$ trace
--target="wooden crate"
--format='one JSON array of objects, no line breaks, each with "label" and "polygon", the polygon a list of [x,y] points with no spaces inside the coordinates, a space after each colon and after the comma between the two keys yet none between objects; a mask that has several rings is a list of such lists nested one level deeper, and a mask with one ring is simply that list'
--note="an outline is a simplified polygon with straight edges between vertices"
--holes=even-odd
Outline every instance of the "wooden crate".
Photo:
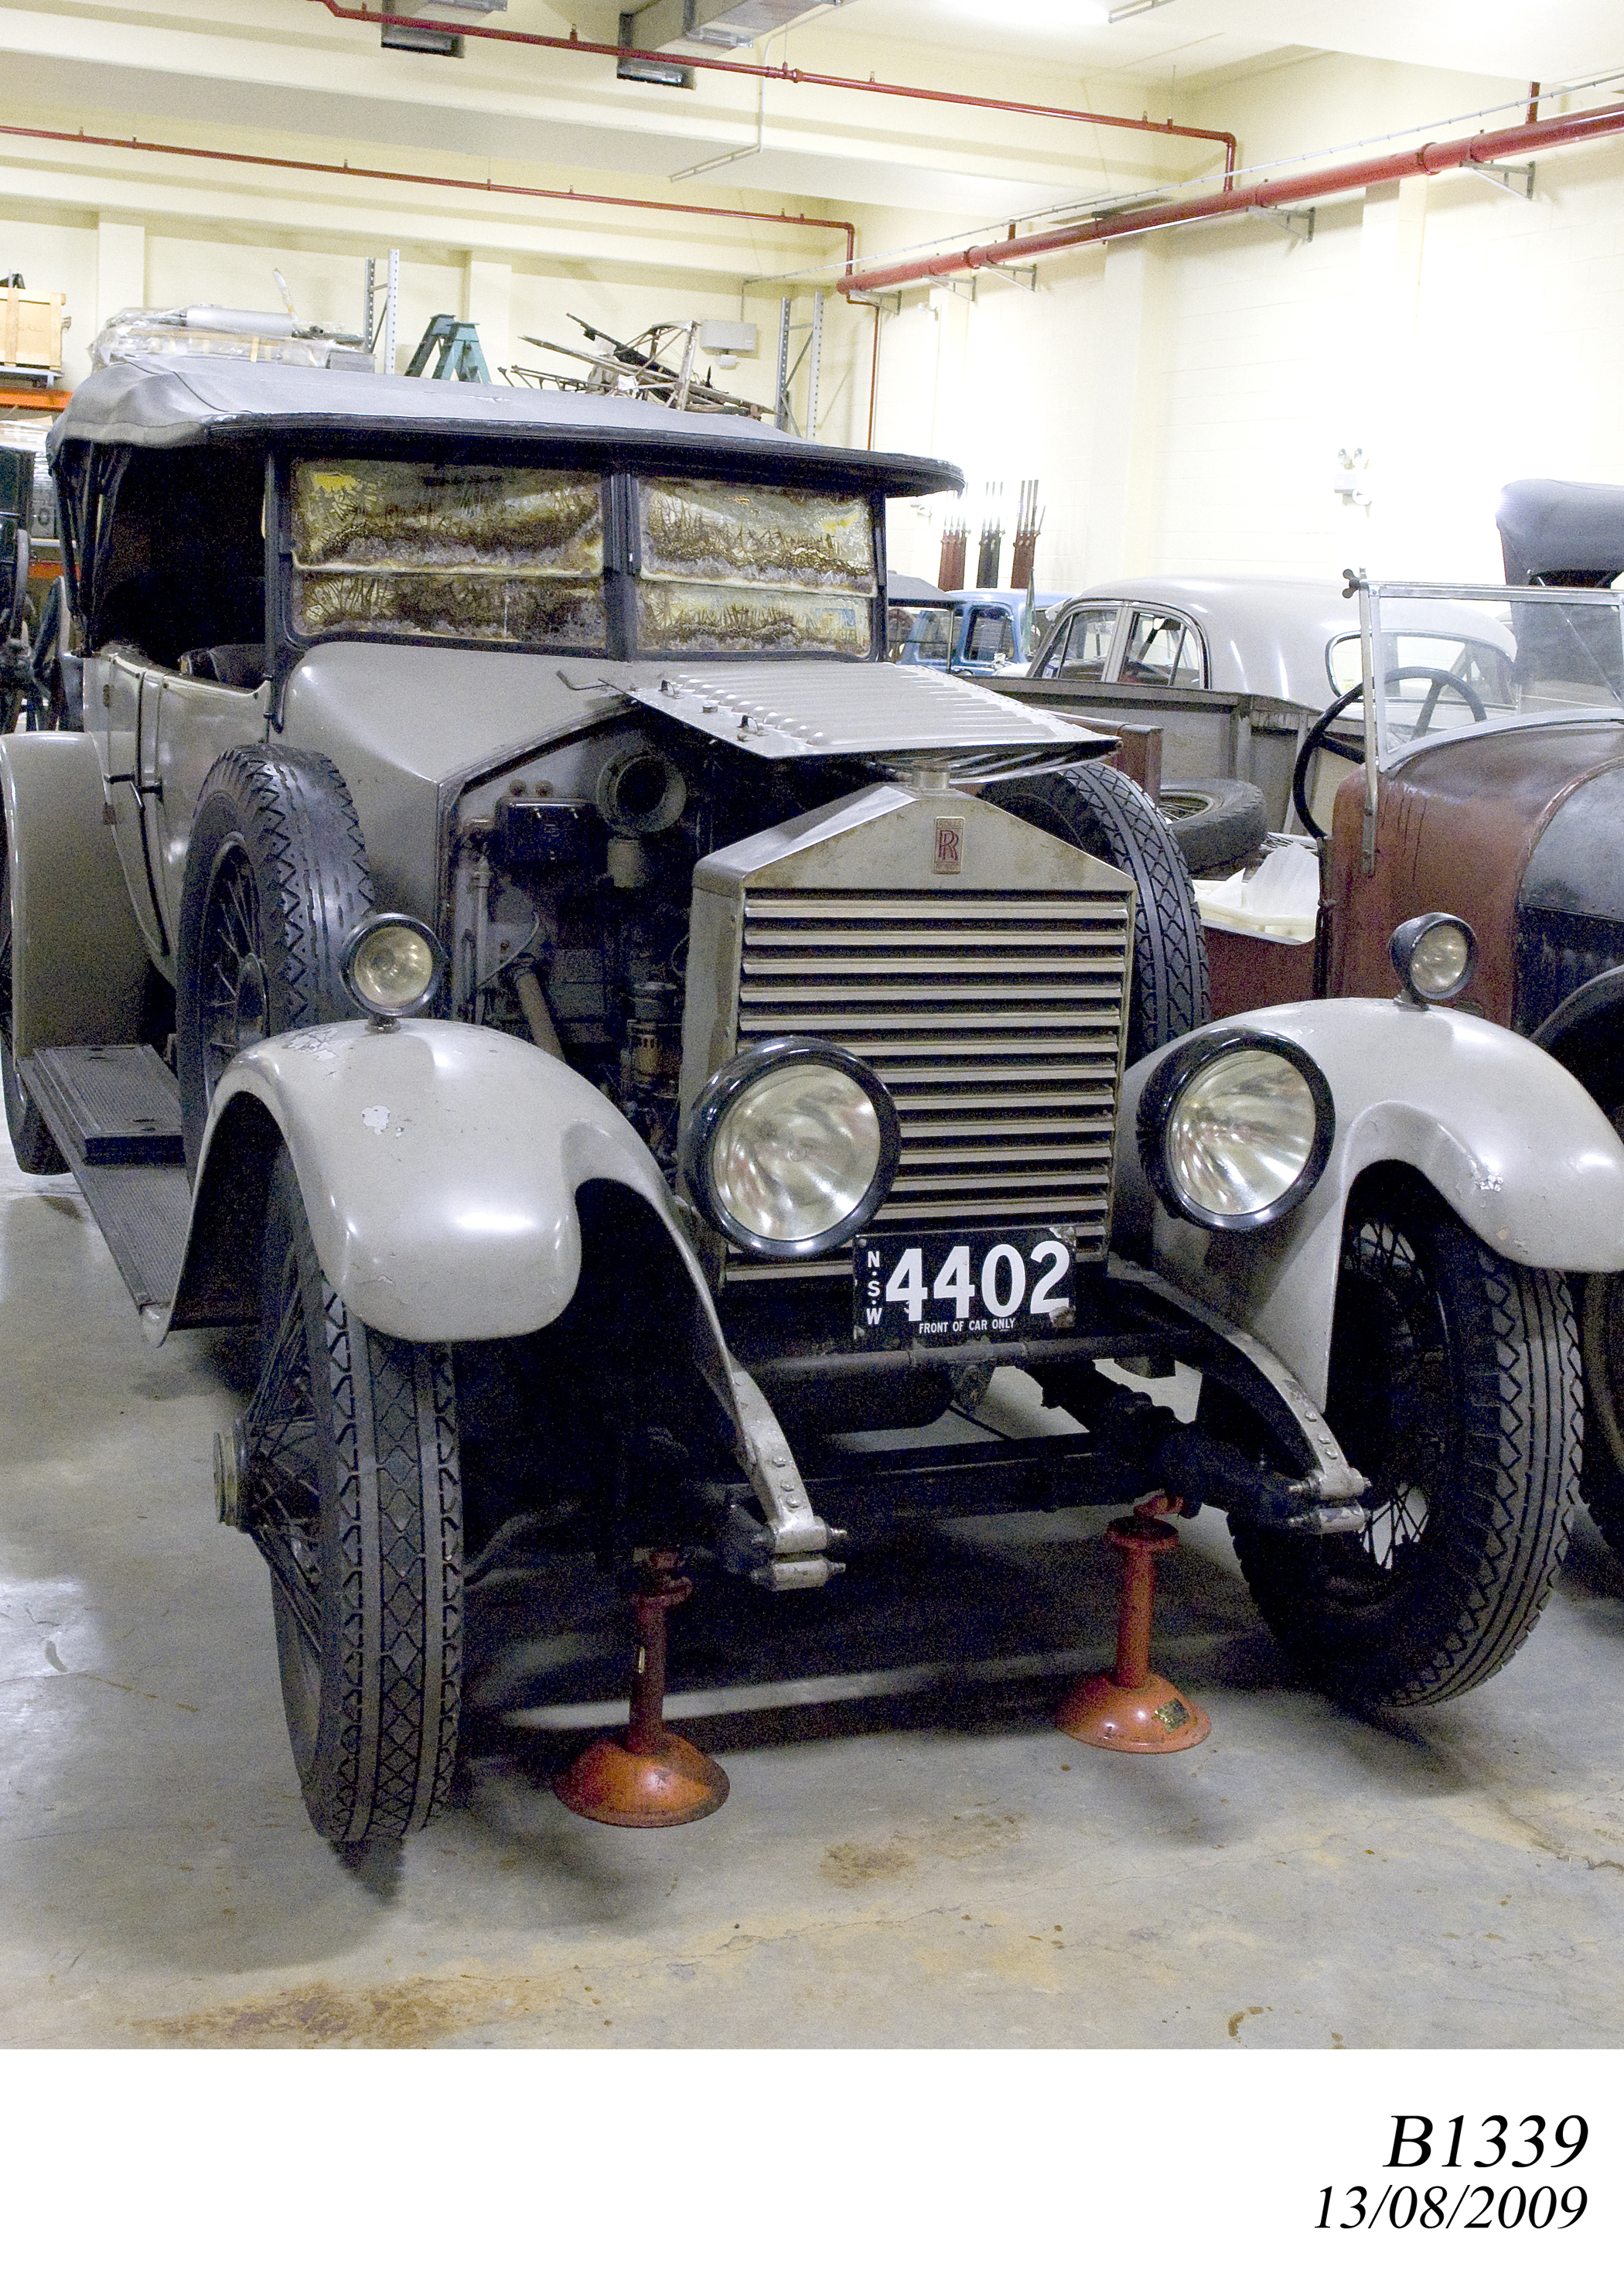
[{"label": "wooden crate", "polygon": [[5,288],[4,303],[0,307],[0,367],[56,372],[61,368],[61,336],[67,321],[65,316],[66,293],[30,293],[13,286]]}]

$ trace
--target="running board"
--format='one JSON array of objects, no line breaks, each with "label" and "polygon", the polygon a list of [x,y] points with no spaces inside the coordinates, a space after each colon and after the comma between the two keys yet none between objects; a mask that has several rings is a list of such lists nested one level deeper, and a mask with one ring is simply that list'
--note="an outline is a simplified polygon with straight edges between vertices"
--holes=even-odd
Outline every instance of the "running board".
[{"label": "running board", "polygon": [[150,1045],[102,1045],[46,1049],[21,1061],[19,1073],[75,1177],[137,1308],[168,1307],[178,1282],[190,1215],[191,1190],[184,1167],[178,1089],[166,1065]]}]

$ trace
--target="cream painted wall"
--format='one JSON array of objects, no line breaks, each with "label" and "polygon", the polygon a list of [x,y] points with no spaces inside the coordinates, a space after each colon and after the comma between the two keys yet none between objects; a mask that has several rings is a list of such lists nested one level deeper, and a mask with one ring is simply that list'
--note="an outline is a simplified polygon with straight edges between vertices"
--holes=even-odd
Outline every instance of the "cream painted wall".
[{"label": "cream painted wall", "polygon": [[8,214],[0,208],[0,274],[21,273],[30,292],[66,293],[70,325],[63,345],[69,370],[75,377],[86,368],[88,344],[95,331],[98,262],[98,234],[91,216],[90,227],[65,227],[59,220],[35,214]]},{"label": "cream painted wall", "polygon": [[[1040,265],[1035,297],[982,278],[965,312],[961,386],[944,395],[926,295],[916,288],[884,331],[877,442],[930,446],[966,467],[972,528],[984,478],[1039,477],[1047,516],[1035,564],[1038,585],[1071,588],[1136,573],[1288,572],[1331,576],[1350,562],[1399,576],[1497,579],[1502,574],[1494,508],[1502,484],[1528,474],[1624,483],[1617,376],[1624,367],[1624,143],[1604,142],[1550,154],[1538,163],[1532,203],[1469,175],[1386,187],[1319,208],[1312,243],[1298,244],[1269,221],[1250,217],[1167,233]],[[939,515],[904,507],[893,514],[892,551],[896,567],[934,577]],[[1332,489],[1343,448],[1369,455],[1370,505],[1349,505]]]},{"label": "cream painted wall", "polygon": [[[1293,249],[1259,223],[1187,233],[1170,266],[1175,315],[1167,370],[1167,439],[1158,514],[1139,528],[1121,569],[1337,571],[1351,561],[1395,575],[1498,579],[1502,571],[1493,510],[1502,484],[1527,474],[1624,482],[1616,378],[1624,351],[1624,149],[1602,144],[1542,160],[1531,204],[1471,176],[1416,182],[1319,213],[1314,243]],[[1362,447],[1370,457],[1370,505],[1346,505],[1331,489],[1339,447]]]}]

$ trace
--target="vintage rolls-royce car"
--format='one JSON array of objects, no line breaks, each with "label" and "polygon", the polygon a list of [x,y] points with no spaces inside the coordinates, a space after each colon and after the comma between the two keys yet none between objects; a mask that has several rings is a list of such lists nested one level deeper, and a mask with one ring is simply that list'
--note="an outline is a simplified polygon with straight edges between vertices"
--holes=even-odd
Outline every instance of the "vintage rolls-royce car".
[{"label": "vintage rolls-royce car", "polygon": [[[1589,1094],[1530,1043],[1451,1007],[1432,934],[1401,946],[1401,993],[1207,1027],[1203,938],[1176,847],[1100,736],[966,683],[885,663],[885,500],[956,486],[956,470],[618,400],[251,365],[132,360],[91,376],[52,434],[66,553],[58,728],[0,740],[4,834],[0,1016],[7,1123],[24,1167],[73,1169],[154,1340],[190,1326],[256,1328],[258,1382],[216,1459],[222,1518],[248,1532],[269,1567],[290,1737],[312,1821],[348,1843],[414,1829],[446,1795],[457,1742],[465,1565],[582,1548],[630,1577],[640,1626],[679,1597],[678,1563],[777,1590],[824,1587],[899,1516],[1167,1498],[1225,1509],[1266,1618],[1325,1686],[1355,1701],[1427,1703],[1480,1682],[1523,1640],[1550,1587],[1575,1495],[1581,1430],[1567,1273],[1624,1268],[1624,1150]],[[1074,1423],[1064,1434],[994,1446],[907,1443],[1003,1364],[1024,1365]],[[1192,1424],[1146,1392],[1180,1360],[1202,1374]],[[902,1432],[883,1453],[841,1441],[864,1428]]]}]

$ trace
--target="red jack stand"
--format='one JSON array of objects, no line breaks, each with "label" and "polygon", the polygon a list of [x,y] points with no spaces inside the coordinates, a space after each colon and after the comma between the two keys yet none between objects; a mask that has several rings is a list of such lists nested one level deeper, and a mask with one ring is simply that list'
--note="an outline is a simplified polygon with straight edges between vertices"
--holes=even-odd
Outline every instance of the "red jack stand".
[{"label": "red jack stand", "polygon": [[1055,1716],[1057,1727],[1078,1740],[1104,1748],[1134,1753],[1165,1753],[1183,1750],[1203,1741],[1210,1733],[1210,1717],[1149,1666],[1155,1556],[1178,1544],[1176,1529],[1163,1518],[1178,1506],[1159,1493],[1140,1503],[1132,1517],[1114,1520],[1105,1535],[1125,1557],[1115,1669],[1082,1677]]},{"label": "red jack stand", "polygon": [[631,1686],[629,1726],[620,1736],[598,1737],[554,1781],[554,1791],[566,1806],[588,1819],[621,1826],[654,1829],[698,1820],[722,1807],[729,1794],[728,1778],[717,1764],[663,1725],[667,1612],[684,1601],[692,1591],[691,1582],[676,1575],[677,1553],[656,1549],[637,1564],[631,1595],[639,1645]]}]

